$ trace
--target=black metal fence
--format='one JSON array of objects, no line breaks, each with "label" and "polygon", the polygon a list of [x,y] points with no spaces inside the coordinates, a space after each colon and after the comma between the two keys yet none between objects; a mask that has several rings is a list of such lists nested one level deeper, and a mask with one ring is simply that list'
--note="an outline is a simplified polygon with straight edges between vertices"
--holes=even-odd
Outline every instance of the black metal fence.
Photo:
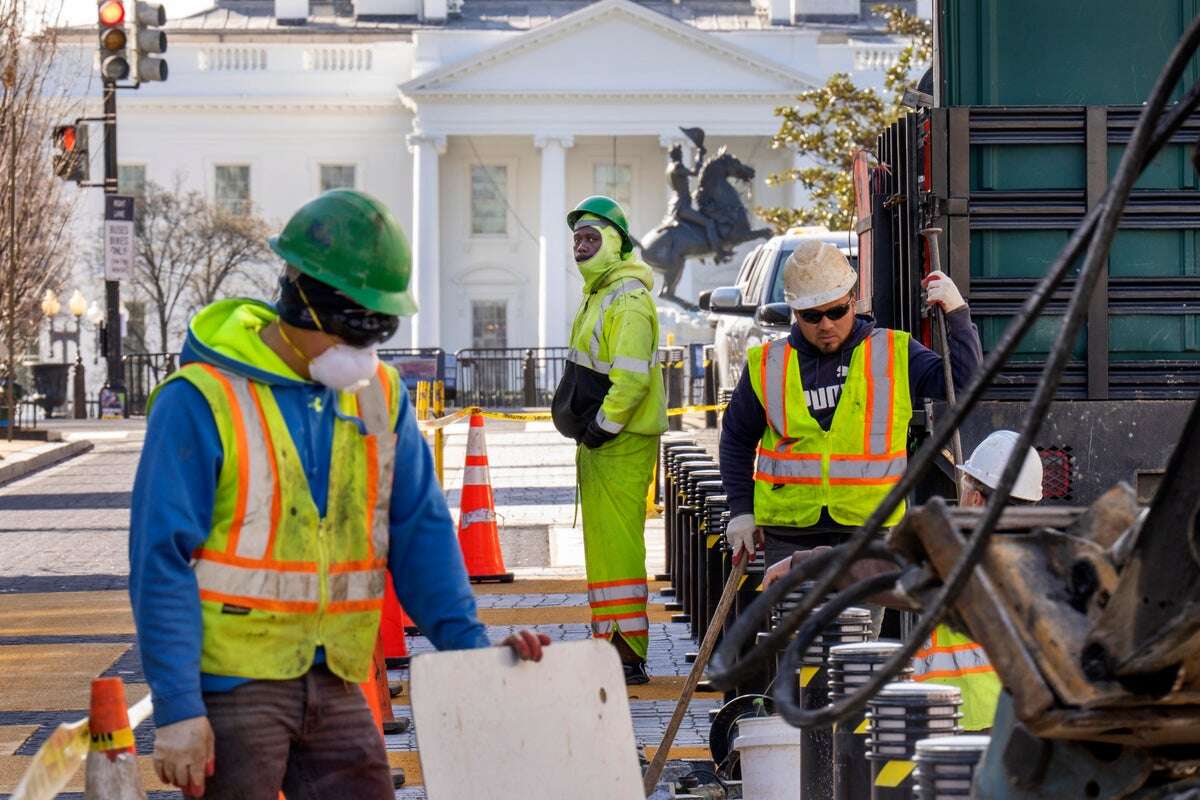
[{"label": "black metal fence", "polygon": [[564,371],[568,347],[549,348],[476,348],[460,350],[455,356],[457,364],[457,404],[461,406],[520,407],[548,407]]},{"label": "black metal fence", "polygon": [[154,388],[177,368],[178,356],[173,353],[132,353],[124,356],[123,361],[126,386],[126,415],[145,415],[148,397]]}]

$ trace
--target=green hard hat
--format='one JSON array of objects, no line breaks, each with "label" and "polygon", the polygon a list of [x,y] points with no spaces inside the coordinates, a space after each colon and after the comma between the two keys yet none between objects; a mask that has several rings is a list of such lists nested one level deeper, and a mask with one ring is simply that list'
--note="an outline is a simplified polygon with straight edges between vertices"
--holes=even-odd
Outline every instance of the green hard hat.
[{"label": "green hard hat", "polygon": [[362,192],[346,189],[334,189],[308,202],[293,215],[280,235],[268,238],[269,246],[289,264],[308,276],[340,291],[363,307],[380,313],[398,316],[408,316],[417,313],[417,305],[411,293],[412,262],[405,233],[380,201]]},{"label": "green hard hat", "polygon": [[593,195],[580,202],[574,210],[567,214],[567,225],[573,229],[577,220],[585,214],[591,214],[606,220],[616,227],[621,236],[623,244],[622,252],[632,252],[634,248],[634,242],[629,232],[627,219],[623,210],[615,200],[609,197],[601,195]]}]

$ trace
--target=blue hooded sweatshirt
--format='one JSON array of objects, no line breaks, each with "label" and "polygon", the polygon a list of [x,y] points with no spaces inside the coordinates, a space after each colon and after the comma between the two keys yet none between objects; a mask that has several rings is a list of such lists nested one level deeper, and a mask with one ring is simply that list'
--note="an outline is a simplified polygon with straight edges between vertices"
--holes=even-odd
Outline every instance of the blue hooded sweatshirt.
[{"label": "blue hooded sweatshirt", "polygon": [[[210,407],[198,389],[183,379],[165,385],[154,400],[133,490],[130,541],[130,593],[144,671],[153,696],[155,722],[160,726],[206,714],[202,692],[227,691],[247,681],[243,678],[200,673],[202,626],[198,588],[191,565],[192,554],[208,537],[223,452]],[[393,485],[389,513],[390,540],[388,565],[401,604],[438,649],[464,649],[490,646],[484,626],[479,621],[452,520],[434,472],[432,457],[419,431],[406,393],[401,391]],[[333,390],[297,376],[257,335],[278,316],[270,306],[250,299],[223,300],[199,312],[191,323],[180,363],[203,362],[269,385],[299,453],[313,499],[321,514],[325,514],[336,402]],[[317,648],[314,664],[323,661],[323,652]]]}]

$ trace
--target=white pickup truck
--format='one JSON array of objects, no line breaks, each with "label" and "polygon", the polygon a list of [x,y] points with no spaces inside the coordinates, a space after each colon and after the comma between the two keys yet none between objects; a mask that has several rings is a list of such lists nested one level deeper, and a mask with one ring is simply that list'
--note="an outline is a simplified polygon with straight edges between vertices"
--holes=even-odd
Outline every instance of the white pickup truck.
[{"label": "white pickup truck", "polygon": [[848,257],[852,265],[857,266],[857,238],[846,232],[831,232],[822,227],[791,228],[787,233],[773,237],[750,252],[744,260],[735,285],[717,288],[700,296],[700,306],[709,312],[716,324],[714,345],[718,379],[718,390],[732,390],[741,374],[747,349],[764,341],[786,335],[791,326],[791,312],[784,301],[782,278],[783,265],[801,240],[817,239],[835,245]]}]

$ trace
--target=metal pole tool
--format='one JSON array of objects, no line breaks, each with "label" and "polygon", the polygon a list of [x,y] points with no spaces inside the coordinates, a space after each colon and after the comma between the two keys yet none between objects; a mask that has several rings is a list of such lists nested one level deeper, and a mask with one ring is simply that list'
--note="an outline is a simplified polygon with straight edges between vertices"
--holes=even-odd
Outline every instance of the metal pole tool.
[{"label": "metal pole tool", "polygon": [[[956,404],[956,392],[953,379],[950,351],[944,309],[939,305],[934,305],[933,311],[942,349],[942,363],[947,403],[952,407]],[[926,228],[919,231],[925,239],[930,253],[931,265],[934,271],[942,271],[938,236],[942,233],[942,228]],[[952,435],[951,445],[956,467],[964,463],[961,439],[959,431],[956,427]],[[955,471],[955,482],[959,496],[962,496],[961,476]]]},{"label": "metal pole tool", "polygon": [[666,762],[668,754],[695,690],[719,638],[723,624],[732,606],[740,582],[745,573],[751,557],[744,554],[740,562],[736,562],[726,583],[710,623],[663,738],[644,776],[644,789],[647,797],[653,793]]}]

